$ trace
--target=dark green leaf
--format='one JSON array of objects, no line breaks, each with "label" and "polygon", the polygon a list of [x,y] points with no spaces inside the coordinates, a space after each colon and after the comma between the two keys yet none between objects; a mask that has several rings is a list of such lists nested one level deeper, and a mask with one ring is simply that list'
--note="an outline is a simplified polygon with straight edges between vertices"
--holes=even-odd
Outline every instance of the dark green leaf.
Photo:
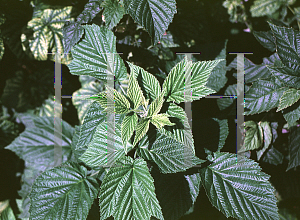
[{"label": "dark green leaf", "polygon": [[123,4],[117,0],[105,0],[101,6],[104,7],[103,15],[104,15],[105,22],[105,26],[109,29],[111,29],[117,25],[125,13],[125,10]]},{"label": "dark green leaf", "polygon": [[300,165],[300,127],[298,127],[294,126],[293,128],[292,126],[289,136],[289,162],[288,166],[287,171]]}]

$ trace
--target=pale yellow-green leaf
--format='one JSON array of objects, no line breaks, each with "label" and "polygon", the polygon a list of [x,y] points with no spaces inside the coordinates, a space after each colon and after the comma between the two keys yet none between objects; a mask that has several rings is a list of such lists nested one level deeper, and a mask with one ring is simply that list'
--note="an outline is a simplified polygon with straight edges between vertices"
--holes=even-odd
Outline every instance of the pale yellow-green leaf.
[{"label": "pale yellow-green leaf", "polygon": [[176,124],[171,122],[170,121],[167,114],[157,114],[159,115],[155,115],[151,117],[151,123],[157,127],[159,129],[160,129],[166,125],[172,126]]}]

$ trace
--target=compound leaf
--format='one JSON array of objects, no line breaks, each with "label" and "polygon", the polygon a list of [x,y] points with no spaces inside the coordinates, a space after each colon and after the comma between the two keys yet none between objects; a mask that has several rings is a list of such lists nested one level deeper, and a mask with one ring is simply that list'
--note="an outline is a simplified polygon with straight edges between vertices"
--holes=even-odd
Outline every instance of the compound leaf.
[{"label": "compound leaf", "polygon": [[146,118],[142,118],[144,119],[141,119],[141,121],[139,121],[136,127],[136,132],[134,140],[133,146],[135,146],[137,142],[141,140],[143,136],[147,133],[148,129],[149,129],[150,119]]},{"label": "compound leaf", "polygon": [[[138,123],[138,117],[136,113],[135,112],[131,112],[127,114],[126,114],[123,121],[122,120],[121,133],[123,144],[124,147],[128,145],[127,144],[128,141],[131,137],[132,136],[135,129]],[[126,148],[125,151],[127,151]]]},{"label": "compound leaf", "polygon": [[274,193],[274,189],[268,180],[270,176],[262,172],[261,169],[257,163],[245,157],[241,162],[237,162],[235,154],[215,152],[212,161],[213,163],[207,167],[200,170],[202,184],[211,203],[227,217],[234,217],[238,219],[273,220],[279,220],[278,211],[276,204],[277,201]]},{"label": "compound leaf", "polygon": [[31,203],[30,210],[30,219],[64,219],[69,220],[73,219],[84,220],[87,216],[93,202],[99,191],[99,185],[95,178],[89,177],[87,175],[87,169],[84,167],[72,162],[63,164],[59,167],[56,167],[41,174],[35,181],[32,187],[32,190],[30,194]]},{"label": "compound leaf", "polygon": [[295,88],[290,88],[290,89],[284,92],[280,99],[279,105],[277,111],[277,112],[290,106],[297,102],[300,98],[300,90],[294,89]]},{"label": "compound leaf", "polygon": [[159,219],[163,220],[164,218],[162,214],[161,208],[155,194],[155,188],[153,182],[154,181],[148,170],[147,163],[142,159],[137,159],[133,160],[130,156],[116,162],[116,166],[112,167],[106,175],[101,185],[99,199],[101,220],[104,220],[111,216],[115,219],[125,220],[138,219],[150,220],[150,217],[153,216]]}]

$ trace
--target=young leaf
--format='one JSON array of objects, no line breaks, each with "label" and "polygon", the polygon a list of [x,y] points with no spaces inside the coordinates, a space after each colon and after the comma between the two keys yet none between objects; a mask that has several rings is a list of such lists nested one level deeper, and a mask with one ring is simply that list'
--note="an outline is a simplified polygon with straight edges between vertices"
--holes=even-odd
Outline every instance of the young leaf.
[{"label": "young leaf", "polygon": [[139,24],[145,28],[151,37],[153,45],[157,44],[160,39],[167,29],[173,18],[175,13],[177,13],[176,6],[176,0],[167,0],[163,1],[157,0],[142,0],[138,1],[132,0],[124,0],[124,5],[127,13]]},{"label": "young leaf", "polygon": [[300,70],[300,50],[299,52],[300,44],[300,35],[299,31],[294,30],[291,28],[280,27],[269,23],[271,29],[273,33],[276,40],[277,52],[280,58],[284,65],[293,69],[295,70],[293,71],[299,72]]},{"label": "young leaf", "polygon": [[188,122],[187,116],[185,112],[181,107],[176,105],[177,104],[169,103],[169,106],[167,107],[166,114],[167,114],[171,117],[173,117],[172,122],[174,121],[175,125],[173,126],[166,126],[161,129],[161,132],[167,136],[172,138],[184,145],[184,146],[188,148],[193,152],[195,153],[193,135],[190,126]]},{"label": "young leaf", "polygon": [[235,154],[215,152],[213,157],[212,164],[207,167],[200,170],[202,184],[211,203],[227,217],[233,217],[239,219],[244,219],[267,220],[274,219],[279,220],[278,211],[276,204],[277,201],[274,193],[274,189],[268,180],[270,176],[260,171],[262,170],[257,163],[245,157],[242,162],[237,162]]},{"label": "young leaf", "polygon": [[191,80],[192,100],[197,100],[205,96],[215,92],[214,90],[210,89],[205,86],[207,82],[209,76],[214,67],[222,60],[208,61],[199,61],[194,63],[184,60],[177,64],[170,72],[165,80],[163,84],[163,88],[165,91],[165,96],[167,97],[166,101],[169,102],[174,101],[177,103],[188,101],[185,95],[185,71],[191,71]]},{"label": "young leaf", "polygon": [[260,160],[265,151],[267,150],[272,142],[272,130],[269,123],[269,122],[264,121],[266,122],[261,122],[257,125],[262,128],[263,132],[263,143],[264,141],[263,147],[262,149],[257,151],[257,160]]},{"label": "young leaf", "polygon": [[100,80],[106,81],[108,75],[112,75],[115,77],[115,81],[121,81],[127,77],[127,73],[126,68],[120,56],[116,52],[116,38],[111,31],[104,27],[100,27],[94,24],[92,25],[84,25],[85,33],[85,38],[79,43],[73,47],[72,52],[73,60],[68,66],[72,74],[77,75],[87,75],[92,76]]},{"label": "young leaf", "polygon": [[117,0],[105,0],[102,4],[101,6],[104,7],[103,16],[104,14],[105,22],[105,26],[109,29],[111,29],[117,25],[125,13],[125,11],[124,7],[121,2],[120,2]]},{"label": "young leaf", "polygon": [[129,62],[127,62],[130,68],[131,72],[133,72],[142,90],[144,95],[145,95],[145,99],[149,99],[151,102],[157,98],[161,93],[161,87],[158,80],[153,75],[146,71],[144,69]]},{"label": "young leaf", "polygon": [[[102,92],[95,96],[91,96],[91,97],[87,99],[92,99],[98,101],[101,105],[102,109],[103,107],[105,111],[109,111],[110,113],[123,114],[127,113],[128,112],[130,108],[130,104],[126,97],[120,93],[116,90],[111,88],[111,87],[106,86],[106,91],[104,92]],[[110,98],[114,97],[113,102],[113,106],[108,106],[107,104],[107,100],[109,96]]]},{"label": "young leaf", "polygon": [[138,123],[136,127],[136,132],[133,145],[134,147],[137,143],[137,142],[141,140],[143,136],[147,133],[148,129],[149,129],[150,119],[146,118],[144,119],[143,119],[139,122]]},{"label": "young leaf", "polygon": [[257,149],[261,147],[263,142],[263,132],[262,127],[255,122],[253,121],[246,121],[245,123],[245,127],[248,128],[246,132],[244,143],[244,144],[240,150],[238,151],[241,152]]},{"label": "young leaf", "polygon": [[291,128],[291,131],[289,135],[289,162],[288,166],[287,171],[300,165],[300,127],[297,127],[295,126]]},{"label": "young leaf", "polygon": [[155,190],[153,182],[154,181],[148,170],[147,163],[142,159],[138,159],[134,160],[130,157],[125,156],[123,160],[119,160],[114,167],[112,167],[106,175],[101,185],[99,199],[101,220],[104,220],[111,216],[115,219],[129,220],[134,219],[150,220],[150,217],[153,216],[159,219],[163,220],[164,218],[162,214],[161,208],[155,194]]},{"label": "young leaf", "polygon": [[[89,144],[87,149],[83,155],[79,159],[83,161],[86,164],[92,167],[103,166],[107,166],[108,164],[112,164],[120,158],[124,156],[128,151],[132,149],[132,145],[129,143],[127,143],[126,152],[123,146],[121,136],[121,123],[115,123],[113,129],[110,125],[109,127],[106,122],[102,122],[104,123],[99,124],[94,135],[92,140]],[[109,137],[108,132],[114,134],[114,137]]]},{"label": "young leaf", "polygon": [[[138,124],[138,117],[136,113],[132,112],[127,114],[126,114],[123,121],[122,122],[121,131],[121,135],[123,143],[123,146],[126,147],[128,141],[131,137],[132,136],[137,124]],[[125,151],[127,152],[127,150],[125,147]]]},{"label": "young leaf", "polygon": [[163,129],[161,128],[165,126],[166,125],[171,126],[175,125],[175,123],[171,123],[169,119],[167,114],[158,114],[151,117],[151,123],[157,127],[159,129]]},{"label": "young leaf", "polygon": [[82,36],[84,32],[84,28],[81,25],[81,24],[90,22],[101,10],[100,4],[102,3],[102,0],[89,0],[89,1],[84,7],[84,9],[81,14],[77,17],[76,22],[66,22],[66,23],[63,28],[63,41],[65,53],[69,53],[69,52],[75,44],[79,41]]},{"label": "young leaf", "polygon": [[193,151],[174,139],[167,136],[158,131],[150,131],[149,136],[145,136],[140,142],[137,149],[137,154],[144,159],[153,161],[157,164],[159,168],[162,173],[173,173],[185,171],[189,168],[202,163],[205,161],[196,157]]},{"label": "young leaf", "polygon": [[[63,53],[63,42],[62,28],[67,20],[73,20],[70,18],[72,7],[67,7],[53,10],[51,9],[46,9],[40,12],[34,14],[32,20],[28,22],[28,28],[33,29],[34,33],[33,34],[33,39],[28,39],[29,43],[30,49],[35,59],[40,60],[47,60],[48,54],[48,50],[51,49],[53,53],[58,52]],[[22,34],[21,38],[23,43],[26,41],[26,35]]]},{"label": "young leaf", "polygon": [[138,84],[138,82],[135,75],[135,73],[131,68],[131,73],[129,79],[129,83],[127,93],[128,98],[133,102],[133,108],[136,109],[140,106],[141,102],[145,101],[145,97],[144,97],[141,89]]},{"label": "young leaf", "polygon": [[164,93],[162,92],[150,105],[149,107],[147,116],[150,117],[151,117],[158,114],[160,111],[162,107],[164,101],[163,96],[164,98]]},{"label": "young leaf", "polygon": [[267,67],[274,76],[284,84],[290,87],[297,88],[295,89],[300,89],[300,70],[298,73],[293,70],[292,68],[286,67],[285,66],[283,67],[270,66],[268,65]]},{"label": "young leaf", "polygon": [[280,99],[279,105],[278,108],[276,112],[277,112],[290,106],[297,102],[300,98],[300,90],[294,89],[295,88],[290,88],[290,89],[284,92]]},{"label": "young leaf", "polygon": [[254,82],[250,88],[245,95],[245,107],[246,107],[251,110],[245,111],[245,115],[253,114],[257,114],[259,113],[268,111],[278,106],[280,97],[284,94],[283,93],[289,88],[284,87],[284,85],[274,77],[272,77],[268,80],[262,80]]},{"label": "young leaf", "polygon": [[30,210],[30,219],[63,219],[70,220],[72,219],[85,220],[93,202],[98,193],[99,184],[97,182],[94,178],[86,176],[87,172],[86,168],[75,163],[64,163],[60,167],[56,167],[41,174],[35,181],[32,187],[32,190],[30,194],[31,203]]}]

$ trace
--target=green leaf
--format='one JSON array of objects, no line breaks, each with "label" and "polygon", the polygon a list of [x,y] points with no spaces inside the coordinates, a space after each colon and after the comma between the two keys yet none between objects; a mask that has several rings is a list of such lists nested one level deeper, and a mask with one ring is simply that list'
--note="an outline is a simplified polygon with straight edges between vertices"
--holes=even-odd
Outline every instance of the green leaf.
[{"label": "green leaf", "polygon": [[284,157],[282,153],[277,150],[277,149],[272,146],[271,147],[263,156],[262,159],[263,162],[265,162],[278,166],[276,165],[281,164],[283,163],[283,159]]},{"label": "green leaf", "polygon": [[[197,100],[207,95],[214,93],[215,91],[206,87],[207,80],[210,74],[213,69],[221,60],[209,61],[200,61],[193,63],[185,59],[177,64],[170,72],[165,80],[163,84],[163,88],[167,97],[166,101],[169,102],[174,101],[177,103],[195,100]],[[185,84],[185,77],[186,71],[191,71],[191,79],[190,77],[191,84],[192,100],[185,96]]]},{"label": "green leaf", "polygon": [[146,118],[145,119],[141,119],[141,121],[139,121],[136,127],[136,132],[133,145],[134,146],[136,145],[138,141],[140,141],[147,132],[149,128],[150,120],[151,119]]},{"label": "green leaf", "polygon": [[78,116],[79,120],[82,125],[83,121],[83,120],[92,102],[92,100],[85,99],[99,93],[103,91],[105,87],[104,87],[103,83],[101,83],[92,81],[88,83],[82,86],[83,87],[76,91],[72,94],[72,101],[73,105],[77,108]]},{"label": "green leaf", "polygon": [[195,153],[193,136],[188,120],[187,116],[185,112],[181,107],[176,105],[176,104],[171,103],[167,103],[169,104],[165,113],[169,115],[170,116],[169,118],[171,122],[175,123],[175,125],[173,126],[166,126],[162,128],[161,132],[167,136],[172,138],[176,140]]},{"label": "green leaf", "polygon": [[111,29],[117,25],[125,13],[125,11],[124,7],[121,2],[120,2],[117,0],[105,0],[101,6],[104,7],[103,16],[104,14],[105,22],[105,26],[109,29]]},{"label": "green leaf", "polygon": [[[36,167],[37,166],[43,166],[54,167],[54,142],[55,138],[54,131],[54,122],[53,117],[35,117],[29,116],[25,131],[23,132],[9,145],[6,148],[16,153],[20,158]],[[63,161],[65,161],[71,157],[71,141],[73,136],[74,130],[66,121],[62,121],[61,145],[62,149]]]},{"label": "green leaf", "polygon": [[163,220],[164,218],[162,214],[161,208],[155,194],[155,190],[153,182],[154,181],[148,170],[147,163],[142,159],[138,159],[134,160],[129,157],[125,157],[124,159],[117,162],[115,167],[112,167],[106,175],[101,185],[99,199],[101,220],[104,220],[111,216],[115,219],[126,220],[137,219],[150,220],[150,217],[153,216],[159,219]]},{"label": "green leaf", "polygon": [[142,89],[144,96],[145,94],[145,99],[149,99],[151,102],[157,98],[161,93],[161,87],[158,80],[156,79],[157,78],[142,68],[133,64],[132,64],[129,62],[127,62],[129,66],[131,71],[136,77],[140,87]]},{"label": "green leaf", "polygon": [[126,78],[127,74],[126,68],[121,57],[117,54],[116,47],[116,38],[111,31],[104,27],[100,27],[94,24],[92,25],[84,25],[85,33],[85,37],[81,42],[74,46],[72,50],[72,54],[73,60],[68,66],[72,74],[77,75],[87,75],[92,76],[96,78],[105,82],[108,75],[115,77],[115,81],[120,81]]},{"label": "green leaf", "polygon": [[271,29],[273,33],[276,40],[277,52],[281,60],[285,66],[292,68],[295,72],[299,72],[300,70],[300,35],[299,31],[294,30],[291,28],[280,27],[269,23]]},{"label": "green leaf", "polygon": [[[104,110],[110,113],[123,114],[127,113],[129,111],[130,107],[130,103],[127,98],[116,90],[108,86],[106,86],[106,91],[104,92],[102,92],[97,95],[91,96],[89,99],[95,100],[99,102]],[[114,105],[112,105],[108,106],[107,100],[108,100],[111,99],[109,103]]]},{"label": "green leaf", "polygon": [[54,100],[54,96],[49,96],[49,98],[45,100],[41,107],[37,108],[36,110],[36,114],[41,117],[54,117],[54,104],[55,104]]},{"label": "green leaf", "polygon": [[[121,135],[124,148],[125,146],[126,148],[128,142],[133,134],[134,131],[138,123],[138,117],[136,113],[132,112],[129,112],[131,113],[125,115],[124,119],[122,122],[121,131]],[[126,153],[127,151],[127,149],[125,148]]]},{"label": "green leaf", "polygon": [[260,160],[262,156],[269,147],[272,142],[272,130],[269,123],[269,122],[264,121],[266,122],[261,122],[257,125],[262,128],[263,132],[263,143],[264,141],[263,147],[262,149],[257,151],[257,160]]},{"label": "green leaf", "polygon": [[[117,160],[124,156],[128,151],[132,149],[132,145],[129,143],[127,143],[126,152],[123,146],[121,135],[121,124],[115,122],[114,127],[110,126],[105,122],[99,124],[94,135],[92,140],[89,144],[87,149],[84,153],[79,159],[81,160],[86,164],[92,167],[113,165]],[[112,138],[109,134],[114,134]]]},{"label": "green leaf", "polygon": [[135,72],[132,68],[131,70],[131,74],[130,74],[128,87],[127,94],[128,98],[132,101],[133,105],[133,108],[136,109],[140,106],[141,102],[145,101],[145,97],[143,95],[141,88],[140,88],[137,80],[135,74]]},{"label": "green leaf", "polygon": [[81,24],[90,22],[101,10],[100,4],[102,3],[102,0],[89,0],[89,1],[84,7],[84,9],[81,14],[77,17],[76,22],[66,22],[66,23],[63,28],[63,41],[65,53],[69,53],[74,45],[79,41],[82,36],[84,32],[84,28],[81,25]]},{"label": "green leaf", "polygon": [[246,132],[244,143],[244,144],[239,151],[240,152],[248,151],[257,149],[261,147],[263,142],[263,132],[262,127],[255,122],[253,121],[247,121],[243,124],[245,124]]},{"label": "green leaf", "polygon": [[[64,53],[63,46],[63,38],[62,29],[66,21],[73,20],[71,17],[71,11],[73,7],[69,6],[64,8],[52,10],[53,9],[46,9],[33,14],[32,20],[28,22],[28,28],[33,29],[33,39],[28,39],[29,43],[30,50],[32,53],[35,59],[40,60],[47,60],[48,54],[47,54],[49,49],[53,53],[57,52]],[[24,44],[28,37],[24,34],[22,34],[21,39]]]},{"label": "green leaf", "polygon": [[16,220],[16,218],[11,207],[10,206],[8,201],[7,199],[8,205],[3,211],[2,207],[3,203],[2,205],[0,201],[0,219],[3,220]]},{"label": "green leaf", "polygon": [[153,117],[153,116],[158,114],[160,111],[162,107],[164,101],[163,96],[164,98],[164,93],[162,92],[150,105],[149,107],[147,116],[149,117]]},{"label": "green leaf", "polygon": [[85,220],[93,202],[98,192],[99,185],[94,178],[86,176],[87,172],[86,168],[75,163],[66,163],[45,172],[36,179],[33,185],[30,195],[31,200],[30,213],[30,219],[74,219]]},{"label": "green leaf", "polygon": [[188,175],[181,173],[163,174],[153,167],[151,171],[151,174],[153,177],[156,190],[156,194],[161,206],[163,214],[166,219],[178,219],[186,213],[192,207],[196,200],[198,196],[200,190],[201,184],[201,179],[199,173]]},{"label": "green leaf", "polygon": [[218,122],[220,127],[219,131],[220,131],[219,143],[218,147],[218,151],[220,151],[223,147],[225,144],[226,139],[227,139],[229,133],[228,120],[226,119],[221,120],[216,118],[211,118],[214,120]]},{"label": "green leaf", "polygon": [[162,173],[172,173],[181,172],[187,170],[187,169],[204,162],[204,160],[201,160],[195,156],[195,153],[191,149],[186,147],[182,144],[174,139],[167,136],[158,131],[152,131],[140,141],[137,150],[137,154],[144,159],[153,161],[157,164],[159,168]]},{"label": "green leaf", "polygon": [[276,48],[275,39],[273,35],[272,31],[253,31],[253,34],[257,40],[258,40],[260,44],[269,50],[273,52],[275,52]]},{"label": "green leaf", "polygon": [[284,92],[280,99],[279,105],[278,108],[276,112],[277,112],[290,106],[297,102],[300,98],[300,90],[294,89],[295,88],[290,88],[290,89]]},{"label": "green leaf", "polygon": [[131,0],[124,0],[124,4],[126,11],[137,23],[145,28],[151,37],[153,45],[157,44],[157,43],[168,28],[169,25],[173,19],[175,13],[177,13],[176,6],[176,0],[167,0],[163,1],[153,0],[143,0],[139,1]]},{"label": "green leaf", "polygon": [[287,171],[300,165],[300,127],[298,127],[294,126],[293,128],[292,126],[289,136],[289,162],[288,166]]},{"label": "green leaf", "polygon": [[81,126],[80,127],[80,131],[78,139],[76,146],[76,149],[86,146],[91,141],[94,134],[98,125],[104,121],[106,117],[106,114],[101,106],[98,102],[95,101],[91,104],[90,104]]},{"label": "green leaf", "polygon": [[280,98],[283,94],[288,88],[287,88],[275,78],[273,77],[272,77],[268,80],[261,80],[254,82],[250,88],[245,95],[245,107],[251,110],[245,111],[245,115],[253,114],[257,114],[259,113],[268,111],[278,106]]},{"label": "green leaf", "polygon": [[283,114],[284,117],[287,122],[288,122],[289,126],[293,125],[298,119],[299,121],[300,115],[300,101],[298,100],[295,104],[287,108],[282,110]]},{"label": "green leaf", "polygon": [[175,125],[175,123],[171,123],[169,119],[167,114],[157,114],[159,115],[155,115],[151,117],[151,123],[157,127],[159,129],[163,129],[161,128],[165,126],[166,125],[171,126]]},{"label": "green leaf", "polygon": [[224,87],[228,79],[227,80],[226,73],[226,48],[228,40],[226,38],[225,42],[225,46],[220,53],[215,59],[215,60],[222,59],[212,71],[208,79],[206,86],[216,91],[217,92],[222,88]]},{"label": "green leaf", "polygon": [[250,10],[252,17],[261,17],[267,15],[271,15],[275,13],[285,2],[286,1],[278,0],[255,0],[253,5],[250,8]]},{"label": "green leaf", "polygon": [[274,193],[274,189],[268,180],[270,176],[262,172],[261,169],[257,163],[245,157],[242,162],[236,161],[236,154],[234,154],[215,152],[213,159],[212,164],[207,167],[200,170],[202,184],[211,203],[227,217],[233,217],[239,219],[246,219],[265,220],[274,219],[279,220],[278,211],[276,204],[277,201]]},{"label": "green leaf", "polygon": [[267,67],[274,76],[284,84],[290,87],[297,88],[295,89],[300,89],[300,71],[299,73],[295,72],[292,68],[284,67],[267,66]]}]

